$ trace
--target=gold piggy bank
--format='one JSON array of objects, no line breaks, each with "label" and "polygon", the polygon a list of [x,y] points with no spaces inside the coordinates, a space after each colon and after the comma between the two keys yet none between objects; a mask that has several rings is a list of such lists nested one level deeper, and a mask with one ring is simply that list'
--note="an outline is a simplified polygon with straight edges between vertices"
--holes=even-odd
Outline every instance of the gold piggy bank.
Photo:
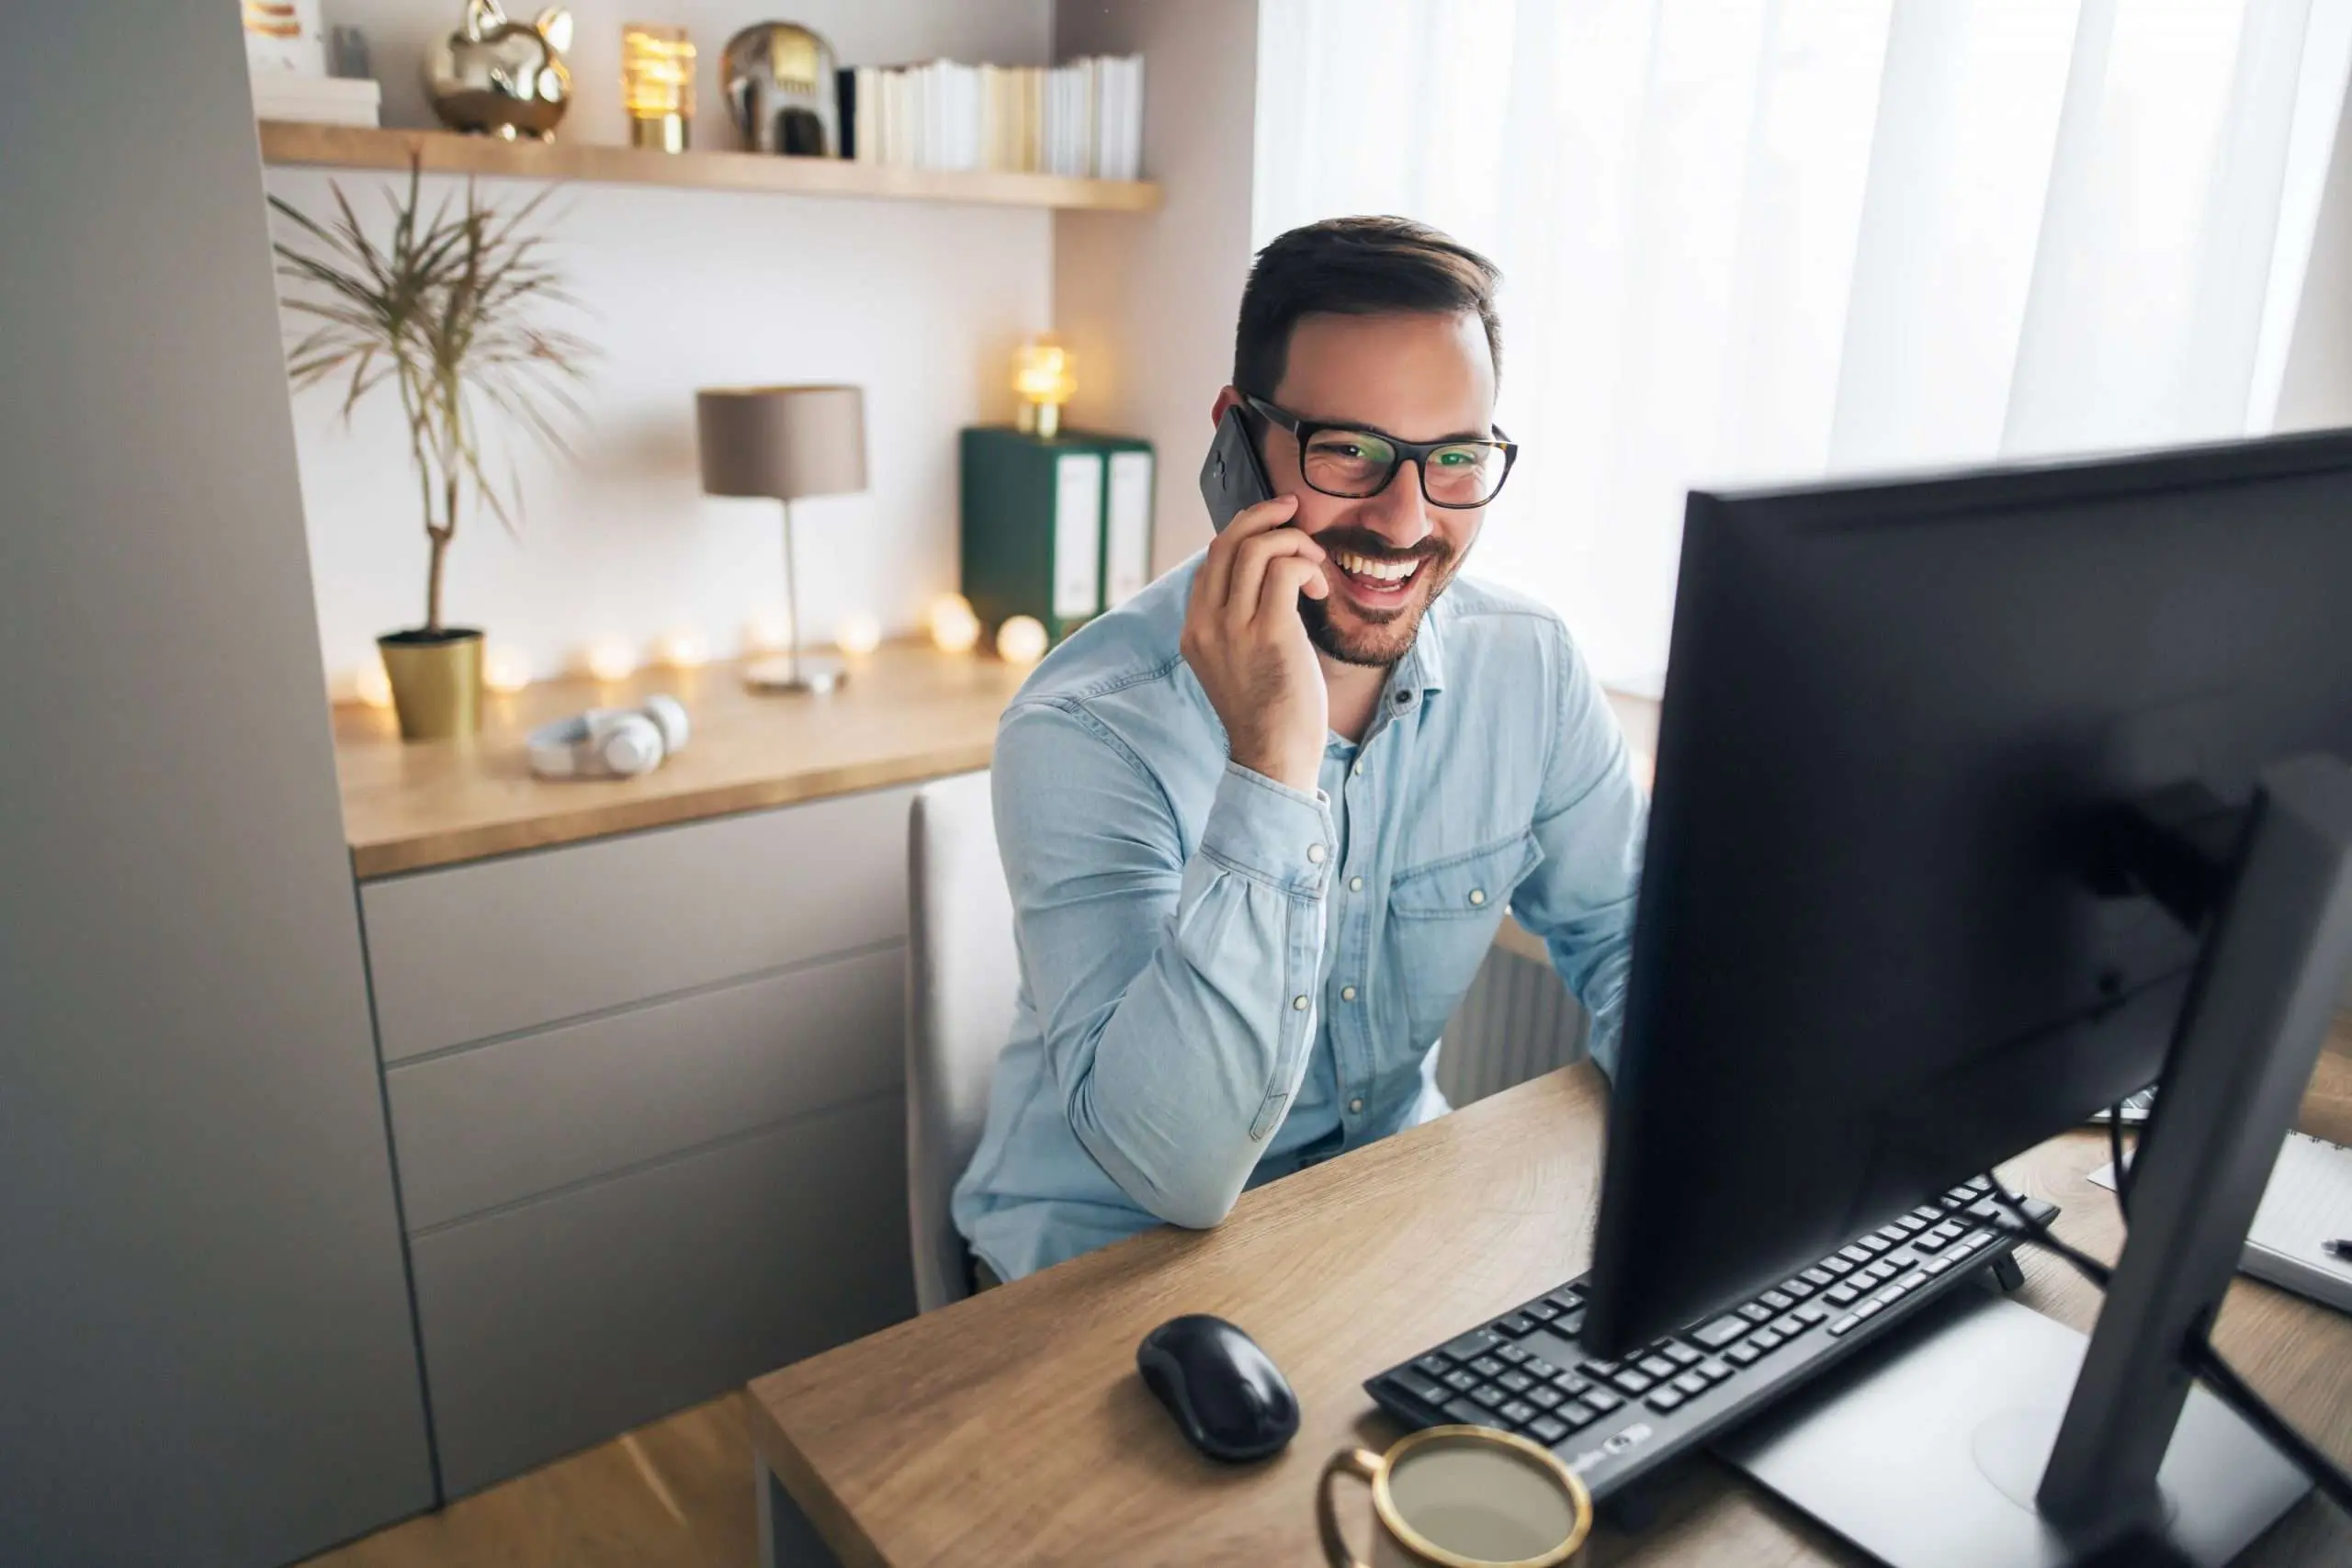
[{"label": "gold piggy bank", "polygon": [[455,130],[495,135],[506,140],[550,138],[571,102],[571,79],[560,56],[571,40],[572,20],[568,11],[550,7],[533,21],[509,21],[497,0],[469,0],[460,27],[428,51],[424,68],[426,89],[438,118]]}]

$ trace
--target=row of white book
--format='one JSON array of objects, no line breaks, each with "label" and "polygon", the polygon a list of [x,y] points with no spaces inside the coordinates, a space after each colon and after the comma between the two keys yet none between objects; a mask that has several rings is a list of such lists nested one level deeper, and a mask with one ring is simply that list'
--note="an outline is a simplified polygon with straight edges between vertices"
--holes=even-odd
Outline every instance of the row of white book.
[{"label": "row of white book", "polygon": [[1139,179],[1143,89],[1142,57],[1087,57],[1056,68],[971,65],[947,61],[899,68],[863,67],[842,71],[844,154],[856,162],[928,169],[1027,172],[1118,180]]}]

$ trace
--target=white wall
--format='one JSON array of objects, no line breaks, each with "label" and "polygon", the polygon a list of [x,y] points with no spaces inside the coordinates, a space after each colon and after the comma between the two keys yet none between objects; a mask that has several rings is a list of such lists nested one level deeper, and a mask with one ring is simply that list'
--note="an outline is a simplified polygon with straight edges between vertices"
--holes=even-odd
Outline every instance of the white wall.
[{"label": "white wall", "polygon": [[1213,430],[1209,409],[1230,373],[1235,318],[1250,264],[1258,27],[1257,0],[1057,0],[1054,40],[1061,56],[1141,51],[1146,57],[1144,173],[1162,183],[1163,206],[1148,216],[1077,212],[1056,213],[1054,311],[1057,327],[1078,355],[1079,391],[1068,414],[1074,425],[1144,436],[1159,449],[1154,570],[1164,570],[1205,544],[1210,535],[1196,480]]},{"label": "white wall", "polygon": [[2352,94],[2346,94],[2304,275],[2301,296],[2280,385],[2275,428],[2281,431],[2312,429],[2352,424]]},{"label": "white wall", "polygon": [[[747,623],[777,613],[782,594],[778,511],[771,502],[707,500],[698,491],[692,426],[694,389],[717,383],[842,380],[866,389],[871,492],[799,507],[803,613],[815,641],[848,614],[872,613],[889,629],[910,628],[956,578],[956,429],[1011,416],[1004,368],[1016,341],[1052,323],[1053,219],[1042,210],[581,185],[550,197],[548,231],[584,312],[567,322],[601,346],[571,463],[516,446],[526,512],[519,542],[479,511],[463,519],[448,568],[447,615],[526,654],[539,675],[573,666],[591,640],[616,636],[647,645],[674,628],[695,628],[721,654],[738,648]],[[296,400],[298,443],[325,665],[339,688],[373,656],[373,637],[422,619],[426,549],[395,406],[366,407],[346,431],[326,392]],[[790,13],[830,39],[842,63],[896,63],[940,56],[1030,65],[1050,61],[1051,0],[813,0]],[[430,123],[416,73],[427,42],[458,18],[457,0],[327,0],[326,21],[365,28],[390,125]],[[574,103],[560,134],[588,142],[625,141],[616,92],[619,27],[647,8],[595,0],[575,6]],[[750,0],[672,0],[652,13],[687,25],[702,53],[697,147],[735,145],[717,85],[716,54],[732,30],[775,13]],[[272,169],[268,189],[315,213],[329,202],[326,172]],[[334,175],[362,209],[400,175]],[[537,184],[484,181],[493,200],[526,200]]]}]

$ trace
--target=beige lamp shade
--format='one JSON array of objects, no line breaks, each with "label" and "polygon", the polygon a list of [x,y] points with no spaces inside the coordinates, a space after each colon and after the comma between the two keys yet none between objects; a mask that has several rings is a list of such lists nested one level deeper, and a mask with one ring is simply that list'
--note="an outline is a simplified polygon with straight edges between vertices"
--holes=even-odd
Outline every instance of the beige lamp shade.
[{"label": "beige lamp shade", "polygon": [[710,495],[772,498],[785,501],[863,491],[867,486],[862,391],[858,387],[831,385],[702,389],[697,394],[698,443],[703,490]]}]

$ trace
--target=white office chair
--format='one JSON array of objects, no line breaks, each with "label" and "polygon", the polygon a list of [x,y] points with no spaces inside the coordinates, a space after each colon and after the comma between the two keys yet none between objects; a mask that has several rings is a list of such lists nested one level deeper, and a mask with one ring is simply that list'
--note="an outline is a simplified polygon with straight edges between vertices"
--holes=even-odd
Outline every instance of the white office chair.
[{"label": "white office chair", "polygon": [[1016,1003],[1018,967],[1012,913],[993,831],[989,773],[980,773],[929,784],[914,796],[910,821],[910,923],[907,1059],[909,1208],[919,1311],[928,1312],[969,1294],[966,1247],[949,1215],[951,1191],[980,1139],[995,1064],[1008,1038]]}]

